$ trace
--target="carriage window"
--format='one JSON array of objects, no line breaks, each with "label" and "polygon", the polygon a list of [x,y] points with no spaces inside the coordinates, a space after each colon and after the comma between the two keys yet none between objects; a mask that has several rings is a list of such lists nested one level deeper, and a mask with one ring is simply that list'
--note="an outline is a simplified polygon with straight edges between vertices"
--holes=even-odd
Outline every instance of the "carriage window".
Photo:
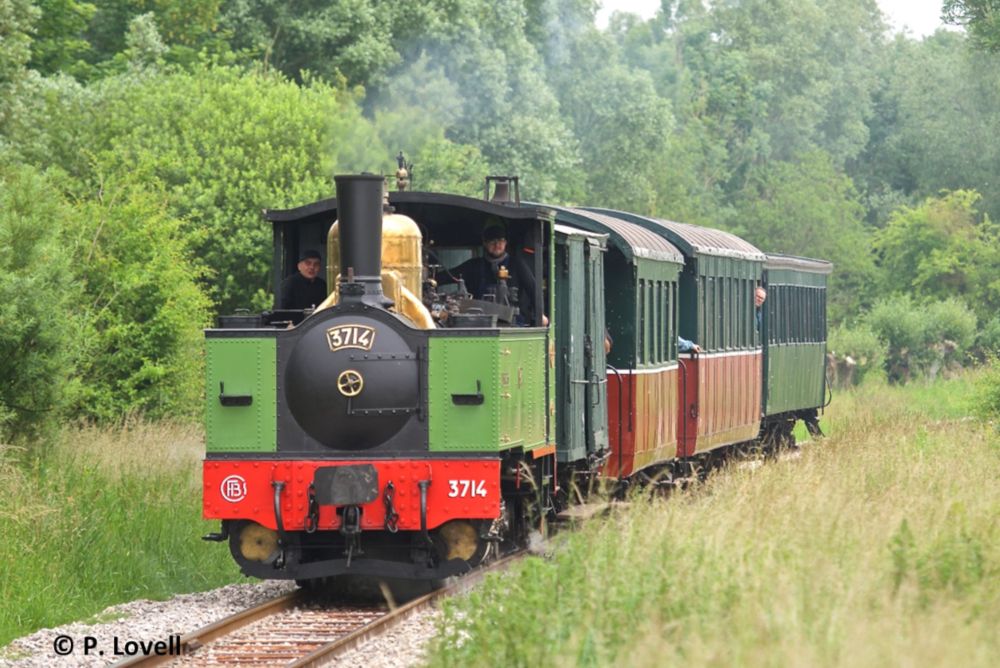
[{"label": "carriage window", "polygon": [[640,365],[644,363],[645,359],[645,353],[644,355],[645,345],[646,311],[645,306],[645,279],[639,279],[639,289],[637,293],[639,317],[638,318],[638,328],[639,338],[637,352],[637,361]]},{"label": "carriage window", "polygon": [[656,363],[656,336],[657,326],[655,308],[655,304],[652,298],[654,283],[653,281],[647,281],[647,284],[645,296],[647,304],[648,323],[647,336],[648,353],[647,360],[651,363]]},{"label": "carriage window", "polygon": [[711,350],[715,349],[716,326],[716,283],[713,277],[707,277],[706,300],[706,322],[707,328],[705,341],[703,347],[707,350]]},{"label": "carriage window", "polygon": [[646,303],[646,311],[648,319],[646,344],[647,346],[647,362],[653,364],[656,362],[656,338],[657,328],[655,308],[655,304],[652,297],[655,282],[647,279],[644,296]]},{"label": "carriage window", "polygon": [[726,312],[726,316],[728,320],[726,331],[728,340],[726,347],[730,349],[738,347],[738,336],[737,331],[740,320],[739,315],[739,303],[737,289],[737,283],[738,279],[732,278],[726,278],[728,302]]},{"label": "carriage window", "polygon": [[822,342],[827,340],[827,329],[828,325],[827,320],[827,295],[826,290],[821,290],[820,303],[820,316],[819,320],[821,323],[821,330],[820,334]]},{"label": "carriage window", "polygon": [[744,319],[744,323],[742,331],[742,338],[743,348],[751,348],[753,345],[753,337],[752,330],[756,325],[756,314],[752,300],[747,301],[752,293],[749,279],[742,280],[743,300],[749,316]]},{"label": "carriage window", "polygon": [[678,309],[677,297],[678,299],[678,283],[674,281],[671,285],[671,309],[670,313],[671,323],[671,330],[669,340],[671,354],[670,355],[672,359],[677,359],[677,353],[678,317],[677,313]]},{"label": "carriage window", "polygon": [[722,307],[719,311],[719,317],[721,318],[722,332],[722,348],[725,349],[732,347],[732,338],[729,334],[729,329],[732,325],[733,316],[732,312],[733,304],[732,285],[734,280],[726,276],[720,279],[722,291]]}]

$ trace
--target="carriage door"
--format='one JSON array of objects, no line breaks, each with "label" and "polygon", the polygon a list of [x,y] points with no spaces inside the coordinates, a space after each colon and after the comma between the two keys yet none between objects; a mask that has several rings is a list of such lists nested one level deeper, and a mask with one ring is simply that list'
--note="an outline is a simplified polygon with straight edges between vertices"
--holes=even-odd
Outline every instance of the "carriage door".
[{"label": "carriage door", "polygon": [[582,235],[557,227],[555,267],[556,313],[555,327],[557,356],[556,367],[557,391],[557,455],[560,462],[576,461],[585,458],[587,442],[586,432],[587,416],[584,407],[587,402],[587,386],[585,344],[586,309],[582,308],[586,298],[584,246]]},{"label": "carriage door", "polygon": [[588,237],[584,245],[585,285],[585,356],[586,394],[585,427],[587,449],[588,455],[608,450],[607,387],[606,356],[604,344],[606,330],[605,319],[604,279],[603,262],[605,251],[605,239],[601,237]]}]

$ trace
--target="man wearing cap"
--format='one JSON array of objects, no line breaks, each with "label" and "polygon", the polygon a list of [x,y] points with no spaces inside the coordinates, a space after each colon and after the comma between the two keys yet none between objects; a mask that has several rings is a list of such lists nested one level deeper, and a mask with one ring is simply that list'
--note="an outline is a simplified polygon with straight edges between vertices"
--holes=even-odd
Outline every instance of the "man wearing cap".
[{"label": "man wearing cap", "polygon": [[518,305],[522,320],[526,323],[530,323],[534,315],[534,302],[535,282],[533,274],[525,261],[521,258],[510,256],[507,252],[507,237],[504,225],[497,221],[491,221],[485,227],[482,234],[484,253],[482,257],[474,257],[448,272],[441,272],[438,282],[443,284],[454,282],[459,278],[464,279],[467,290],[478,300],[490,293],[496,294],[498,283],[498,272],[501,267],[505,267],[509,274],[507,286],[518,290]]},{"label": "man wearing cap", "polygon": [[307,250],[301,256],[297,266],[297,272],[284,280],[281,287],[278,307],[282,309],[299,310],[313,308],[323,302],[327,296],[327,287],[325,281],[319,277],[322,266],[321,254],[314,250]]}]

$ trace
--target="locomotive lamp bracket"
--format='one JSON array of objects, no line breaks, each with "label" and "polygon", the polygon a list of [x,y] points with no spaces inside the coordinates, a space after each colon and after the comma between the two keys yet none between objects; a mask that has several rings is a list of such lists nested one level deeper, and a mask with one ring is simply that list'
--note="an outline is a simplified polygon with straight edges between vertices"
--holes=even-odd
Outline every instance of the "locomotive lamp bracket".
[{"label": "locomotive lamp bracket", "polygon": [[481,389],[481,381],[477,379],[476,384],[476,394],[452,394],[452,400],[454,405],[482,405],[484,402],[484,396]]},{"label": "locomotive lamp bracket", "polygon": [[223,542],[229,538],[229,527],[227,523],[223,521],[220,532],[212,532],[202,537],[202,540],[214,542]]},{"label": "locomotive lamp bracket", "polygon": [[253,395],[225,395],[224,382],[220,382],[220,390],[219,399],[222,406],[230,407],[233,406],[248,406],[252,405]]},{"label": "locomotive lamp bracket", "polygon": [[288,544],[288,537],[284,525],[281,507],[281,496],[286,484],[283,480],[275,480],[271,482],[274,489],[274,497],[273,501],[276,525],[277,528],[279,553],[273,564],[275,569],[283,569],[285,562],[285,548]]},{"label": "locomotive lamp bracket", "polygon": [[428,490],[432,480],[419,480],[418,485],[420,496],[420,531],[426,543],[429,547],[433,548],[433,542],[429,534],[427,527]]}]

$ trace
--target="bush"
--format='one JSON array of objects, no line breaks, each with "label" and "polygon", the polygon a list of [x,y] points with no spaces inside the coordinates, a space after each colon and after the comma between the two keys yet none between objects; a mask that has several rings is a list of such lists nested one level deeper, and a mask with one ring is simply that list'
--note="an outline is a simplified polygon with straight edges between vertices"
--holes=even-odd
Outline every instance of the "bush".
[{"label": "bush", "polygon": [[75,224],[66,228],[63,237],[77,259],[76,274],[85,296],[80,303],[82,330],[75,339],[74,354],[76,362],[71,409],[76,415],[111,420],[128,413],[141,412],[152,417],[194,415],[200,402],[201,330],[209,321],[210,302],[198,286],[199,272],[181,232],[181,221],[167,215],[164,195],[149,191],[150,185],[140,185],[135,180],[109,181],[91,199],[76,203]]},{"label": "bush", "polygon": [[975,412],[982,419],[995,422],[1000,421],[1000,357],[994,354],[988,358],[987,365],[978,381],[975,402]]},{"label": "bush", "polygon": [[28,168],[0,166],[0,377],[0,441],[34,439],[55,424],[66,376],[70,344],[78,338],[76,323],[65,314],[77,290],[69,270],[68,255],[58,241],[59,230],[69,218],[68,208],[61,203],[59,195],[41,175]]},{"label": "bush", "polygon": [[976,339],[976,347],[980,355],[993,356],[1000,355],[1000,316],[996,316],[982,327]]},{"label": "bush", "polygon": [[905,382],[914,377],[925,375],[933,377],[942,369],[960,365],[975,340],[977,316],[960,300],[950,299],[921,305],[914,302],[909,295],[896,295],[877,302],[864,319],[864,324],[888,344],[885,366],[890,382]]},{"label": "bush", "polygon": [[858,384],[871,374],[879,375],[884,373],[887,345],[871,328],[864,326],[850,328],[842,325],[830,332],[828,339],[828,350],[837,363],[837,378],[835,382],[841,387]]}]

